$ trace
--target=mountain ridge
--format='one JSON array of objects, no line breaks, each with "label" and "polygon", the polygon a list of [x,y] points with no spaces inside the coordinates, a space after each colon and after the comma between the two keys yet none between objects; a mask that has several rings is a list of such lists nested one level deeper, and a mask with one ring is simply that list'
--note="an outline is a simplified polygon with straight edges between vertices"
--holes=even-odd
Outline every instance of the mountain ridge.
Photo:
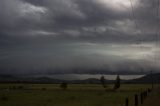
[{"label": "mountain ridge", "polygon": [[[93,84],[91,83],[96,84],[101,83],[99,79],[95,78],[89,78],[82,80],[63,80],[57,79],[46,77],[23,77],[19,76],[5,75],[0,75],[0,83],[60,83],[64,82],[71,83],[89,83]],[[160,73],[155,73],[157,74],[148,74],[140,78],[129,80],[121,80],[121,83],[129,83],[127,84],[134,83],[152,83],[152,79],[154,83],[160,83]],[[106,83],[112,83],[115,81],[113,80],[106,80]]]}]

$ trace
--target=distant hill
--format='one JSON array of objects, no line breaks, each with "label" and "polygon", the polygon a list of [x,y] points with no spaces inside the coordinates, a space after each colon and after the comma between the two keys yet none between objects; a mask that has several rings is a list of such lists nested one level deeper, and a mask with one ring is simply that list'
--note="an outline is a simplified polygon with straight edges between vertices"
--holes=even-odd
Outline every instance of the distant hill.
[{"label": "distant hill", "polygon": [[58,83],[63,82],[63,80],[53,79],[46,77],[36,77],[38,78],[32,77],[22,77],[18,76],[4,75],[0,75],[0,83]]},{"label": "distant hill", "polygon": [[115,75],[119,74],[120,75],[143,75],[149,72],[137,71],[130,71],[126,70],[116,71],[102,70],[103,69],[99,70],[98,69],[94,70],[87,70],[81,69],[83,70],[79,69],[77,70],[75,69],[73,70],[65,72],[67,71],[63,71],[61,70],[59,71],[49,72],[45,74],[50,74],[48,75],[53,74],[102,74]]},{"label": "distant hill", "polygon": [[[0,83],[62,83],[60,82],[76,83],[93,84],[97,83],[96,84],[100,83],[100,80],[95,78],[91,78],[83,80],[66,80],[68,81],[64,80],[54,79],[47,77],[35,77],[37,78],[33,77],[20,77],[8,75],[0,75]],[[154,74],[151,76],[152,75],[147,75],[141,78],[130,80],[121,80],[122,83],[152,83],[152,77],[155,84],[156,83],[160,83],[160,73],[156,73],[158,74]],[[113,80],[106,80],[106,83],[112,83],[115,81]]]}]

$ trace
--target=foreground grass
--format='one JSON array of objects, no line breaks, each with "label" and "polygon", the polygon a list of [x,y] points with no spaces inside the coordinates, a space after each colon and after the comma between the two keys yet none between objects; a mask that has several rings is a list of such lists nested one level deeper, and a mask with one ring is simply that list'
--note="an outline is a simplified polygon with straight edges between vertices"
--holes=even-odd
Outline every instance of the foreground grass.
[{"label": "foreground grass", "polygon": [[133,105],[132,100],[134,99],[134,95],[139,92],[148,88],[152,85],[148,85],[136,84],[134,85],[130,84],[126,85],[128,84],[121,85],[121,88],[117,91],[112,91],[113,85],[108,85],[107,90],[104,90],[101,85],[95,84],[73,84],[69,85],[67,90],[61,90],[59,86],[59,84],[0,84],[0,106],[123,106],[125,102],[125,97],[129,97],[131,105]]}]

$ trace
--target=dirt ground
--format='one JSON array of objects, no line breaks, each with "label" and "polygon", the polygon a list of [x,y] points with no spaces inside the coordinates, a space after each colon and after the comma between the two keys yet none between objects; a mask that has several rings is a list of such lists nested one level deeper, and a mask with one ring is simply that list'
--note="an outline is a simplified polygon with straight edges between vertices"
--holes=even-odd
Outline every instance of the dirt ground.
[{"label": "dirt ground", "polygon": [[141,106],[160,106],[160,88],[157,88],[152,91],[154,92],[151,92],[151,93],[146,99],[144,102],[145,103]]}]

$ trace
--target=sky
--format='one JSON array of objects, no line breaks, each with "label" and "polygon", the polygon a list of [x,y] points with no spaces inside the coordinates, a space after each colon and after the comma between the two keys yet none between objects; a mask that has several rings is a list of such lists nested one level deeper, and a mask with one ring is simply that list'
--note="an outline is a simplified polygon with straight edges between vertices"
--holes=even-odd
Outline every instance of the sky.
[{"label": "sky", "polygon": [[94,70],[98,73],[110,71],[118,72],[122,71],[137,72],[159,71],[160,67],[159,62],[160,58],[159,33],[160,24],[159,23],[160,13],[158,0],[0,0],[0,74],[43,74],[50,73],[48,74],[61,73],[88,73]]}]

